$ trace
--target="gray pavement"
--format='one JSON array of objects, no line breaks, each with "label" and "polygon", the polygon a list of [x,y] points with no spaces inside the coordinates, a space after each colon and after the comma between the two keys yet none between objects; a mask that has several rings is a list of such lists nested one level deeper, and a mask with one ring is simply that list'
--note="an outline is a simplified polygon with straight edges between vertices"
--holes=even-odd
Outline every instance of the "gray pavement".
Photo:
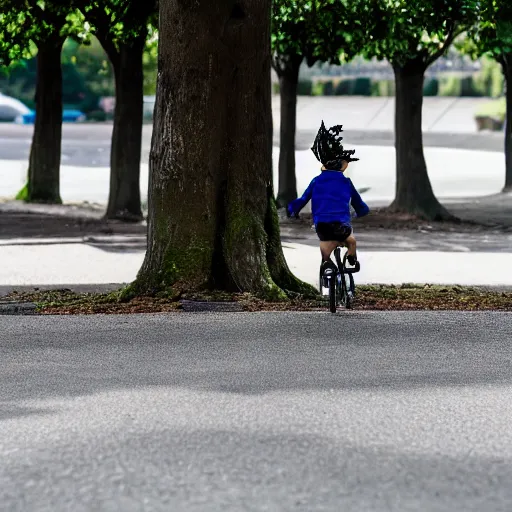
[{"label": "gray pavement", "polygon": [[[384,97],[317,97],[299,96],[297,106],[297,126],[299,130],[310,129],[319,125],[321,119],[325,120],[326,125],[343,124],[346,130],[378,130],[393,131],[394,127],[395,99]],[[422,118],[422,128],[424,132],[467,133],[475,133],[477,128],[474,116],[481,105],[489,102],[490,98],[460,98],[438,97],[425,97],[423,101]],[[280,104],[279,97],[273,97],[273,103],[274,127],[279,125]]]},{"label": "gray pavement", "polygon": [[512,437],[510,396],[512,389],[512,315],[487,313],[392,313],[346,312],[333,316],[327,313],[197,314],[73,317],[2,318],[0,385],[0,510],[8,512],[71,511],[202,511],[343,511],[502,512],[512,510]]}]

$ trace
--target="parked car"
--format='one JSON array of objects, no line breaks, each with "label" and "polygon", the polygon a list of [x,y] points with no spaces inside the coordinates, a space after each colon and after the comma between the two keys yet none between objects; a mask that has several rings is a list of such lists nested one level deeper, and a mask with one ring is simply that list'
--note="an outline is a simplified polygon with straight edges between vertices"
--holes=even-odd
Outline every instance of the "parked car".
[{"label": "parked car", "polygon": [[[86,117],[84,113],[78,110],[70,109],[63,109],[63,122],[81,122],[86,120]],[[21,124],[33,124],[35,121],[35,111],[30,111],[29,113],[21,114],[15,119],[15,122]]]},{"label": "parked car", "polygon": [[5,95],[0,92],[0,122],[13,122],[20,116],[26,115],[31,113],[30,109],[20,101],[14,98]]},{"label": "parked car", "polygon": [[[20,124],[33,124],[35,121],[35,111],[30,109],[20,101],[16,99],[0,93],[0,122],[14,122]],[[83,121],[87,118],[84,113],[78,110],[72,109],[63,109],[63,122],[79,122]]]}]

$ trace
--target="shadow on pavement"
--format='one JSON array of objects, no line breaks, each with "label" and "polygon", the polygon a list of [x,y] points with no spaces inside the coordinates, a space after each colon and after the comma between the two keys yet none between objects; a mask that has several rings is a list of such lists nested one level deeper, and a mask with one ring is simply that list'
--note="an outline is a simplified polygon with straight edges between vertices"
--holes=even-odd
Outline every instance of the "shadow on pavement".
[{"label": "shadow on pavement", "polygon": [[88,236],[95,236],[136,235],[145,236],[147,232],[147,226],[142,223],[107,222],[100,218],[86,217],[79,215],[59,215],[5,211],[0,210],[0,240],[27,238],[32,238],[36,240],[40,238],[58,238]]},{"label": "shadow on pavement", "polygon": [[[144,497],[144,510],[237,511],[244,510],[353,511],[432,510],[440,511],[505,510],[512,499],[512,469],[505,459],[470,453],[460,455],[415,451],[388,441],[372,442],[372,432],[348,434],[345,439],[330,435],[322,418],[312,434],[295,434],[283,428],[275,430],[247,425],[246,430],[223,427],[188,430],[175,425],[170,417],[167,427],[155,429],[149,434],[126,432],[121,439],[101,433],[88,443],[84,439],[62,440],[59,444],[60,458],[43,453],[19,453],[4,460],[1,471],[9,497],[4,506],[23,503],[26,510],[63,510],[62,504],[80,503],[80,510],[142,510],[140,503]],[[24,486],[27,475],[38,470],[38,485]],[[77,492],[77,478],[87,478],[87,492]],[[51,489],[58,484],[54,492],[44,492],[41,486]]]},{"label": "shadow on pavement", "polygon": [[401,390],[512,384],[512,315],[503,313],[355,312],[335,315],[324,313],[182,314],[158,315],[55,317],[2,318],[2,339],[0,343],[0,401],[16,415],[24,401],[55,397],[68,398],[124,389],[135,389],[157,386],[249,395],[257,395],[279,391],[314,390]]},{"label": "shadow on pavement", "polygon": [[[22,502],[26,510],[63,510],[63,504],[79,504],[86,510],[139,510],[140,499],[154,510],[318,510],[375,511],[398,510],[506,510],[512,499],[509,433],[507,429],[508,392],[512,383],[512,315],[487,313],[329,313],[191,314],[76,317],[3,318],[0,345],[0,417],[5,443],[0,471],[6,510]],[[86,482],[88,493],[77,493],[77,485]]]}]

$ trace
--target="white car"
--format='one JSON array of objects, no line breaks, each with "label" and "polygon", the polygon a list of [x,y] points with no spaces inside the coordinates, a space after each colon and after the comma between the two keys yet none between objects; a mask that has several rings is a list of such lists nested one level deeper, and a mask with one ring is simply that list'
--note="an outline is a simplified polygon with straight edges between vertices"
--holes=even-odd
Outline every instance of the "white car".
[{"label": "white car", "polygon": [[0,122],[16,122],[21,123],[24,115],[30,114],[31,110],[25,105],[20,101],[14,98],[5,95],[0,92]]},{"label": "white car", "polygon": [[[35,121],[35,111],[30,109],[20,101],[16,99],[0,93],[0,122],[14,122],[18,124],[33,124]],[[63,109],[63,122],[82,122],[86,120],[86,117],[84,113],[75,109]]]}]

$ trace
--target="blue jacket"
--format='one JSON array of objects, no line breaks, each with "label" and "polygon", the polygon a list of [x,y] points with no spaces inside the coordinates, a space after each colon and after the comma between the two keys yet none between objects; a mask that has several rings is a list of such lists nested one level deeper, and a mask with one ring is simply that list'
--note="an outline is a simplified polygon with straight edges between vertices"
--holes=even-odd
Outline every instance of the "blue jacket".
[{"label": "blue jacket", "polygon": [[290,215],[297,215],[304,206],[312,199],[312,209],[313,221],[315,225],[321,222],[340,222],[345,225],[351,226],[351,214],[350,207],[353,207],[358,217],[366,216],[369,212],[369,208],[364,202],[349,178],[339,171],[335,171],[325,170],[318,176],[313,179],[304,193],[303,196],[291,202],[288,206],[288,211]]}]

